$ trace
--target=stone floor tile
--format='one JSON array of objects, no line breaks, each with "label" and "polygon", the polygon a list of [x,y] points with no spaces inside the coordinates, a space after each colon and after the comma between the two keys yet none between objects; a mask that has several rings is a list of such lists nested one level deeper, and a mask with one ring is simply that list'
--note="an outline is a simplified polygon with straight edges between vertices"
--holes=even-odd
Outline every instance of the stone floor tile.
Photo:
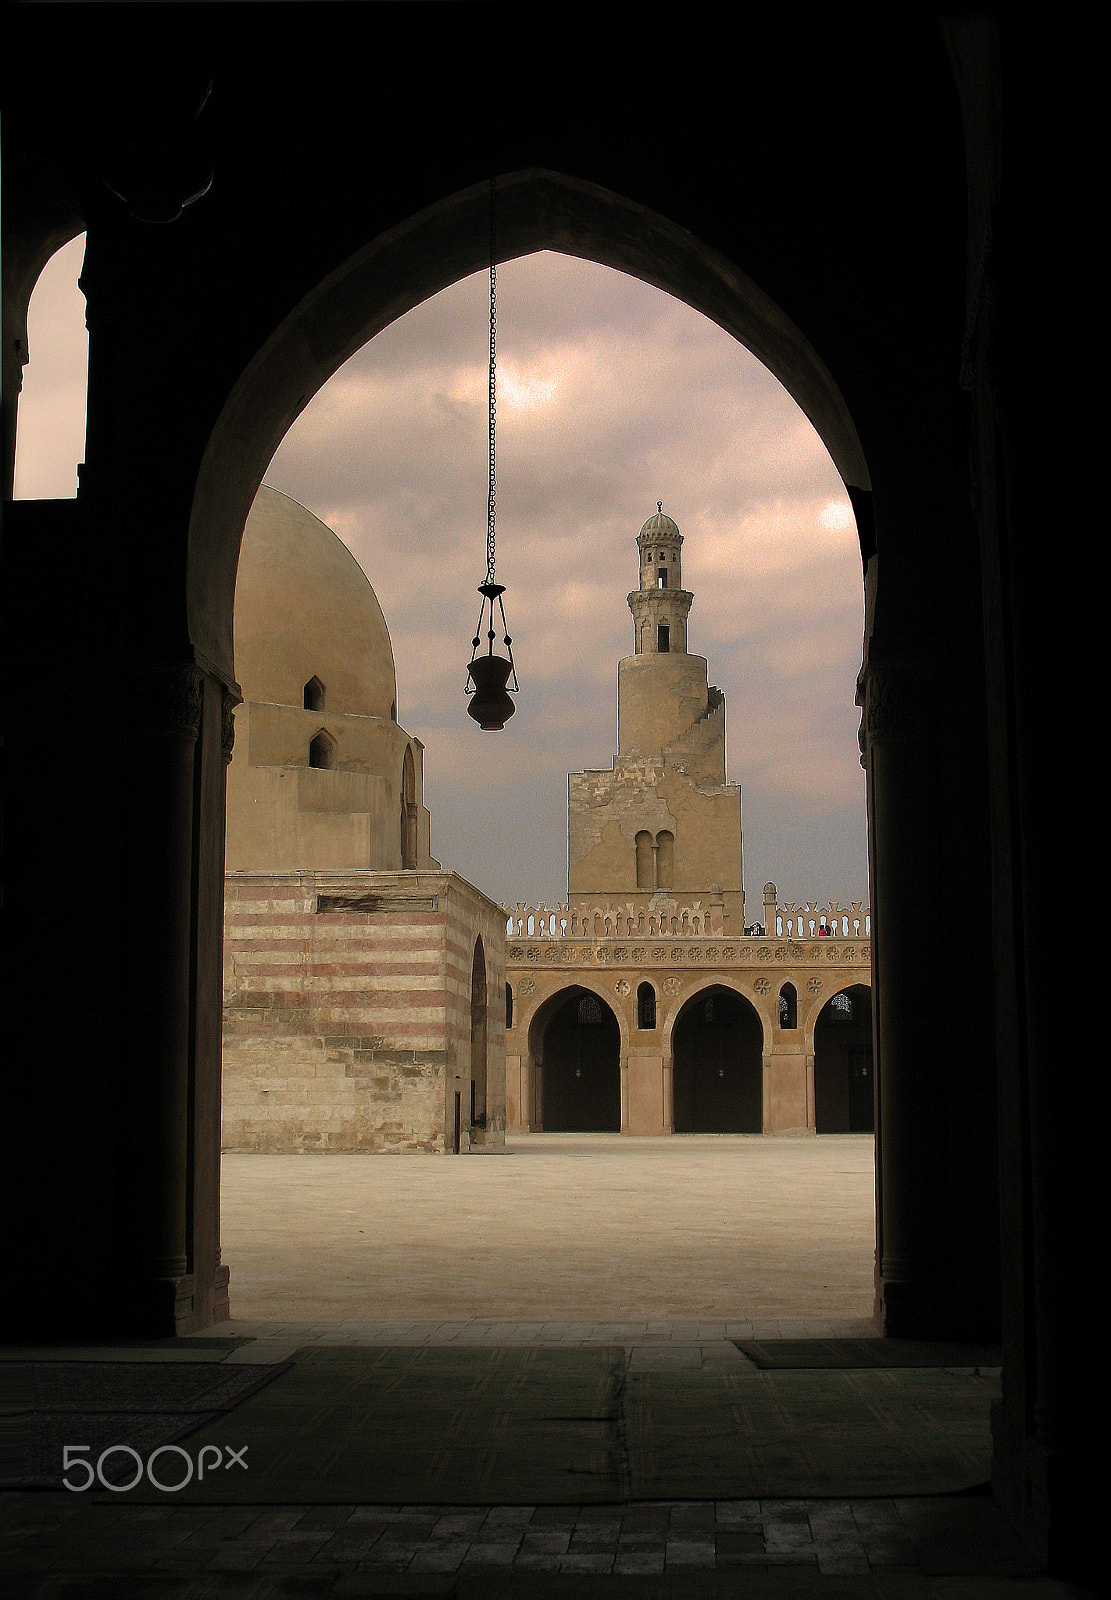
[{"label": "stone floor tile", "polygon": [[616,1554],[613,1567],[614,1574],[631,1576],[663,1574],[665,1568],[665,1554],[662,1548],[640,1550],[620,1548]]},{"label": "stone floor tile", "polygon": [[666,1565],[668,1569],[675,1567],[713,1567],[716,1563],[716,1550],[713,1540],[675,1539],[669,1537],[666,1547]]},{"label": "stone floor tile", "polygon": [[763,1555],[765,1548],[764,1536],[761,1530],[745,1531],[722,1530],[718,1529],[715,1540],[715,1546],[718,1563],[728,1562],[741,1556]]},{"label": "stone floor tile", "polygon": [[467,1555],[469,1547],[465,1540],[443,1540],[418,1548],[406,1570],[414,1572],[454,1572],[459,1569]]},{"label": "stone floor tile", "polygon": [[567,1552],[572,1532],[570,1527],[562,1529],[551,1527],[540,1529],[528,1529],[523,1533],[518,1552],[524,1554],[553,1555],[561,1555]]},{"label": "stone floor tile", "polygon": [[496,1568],[503,1569],[512,1565],[519,1549],[519,1543],[506,1541],[501,1543],[489,1542],[475,1543],[470,1546],[466,1554],[463,1565],[465,1570],[476,1568]]},{"label": "stone floor tile", "polygon": [[612,1552],[569,1552],[559,1558],[559,1573],[599,1574],[612,1572],[615,1558]]}]

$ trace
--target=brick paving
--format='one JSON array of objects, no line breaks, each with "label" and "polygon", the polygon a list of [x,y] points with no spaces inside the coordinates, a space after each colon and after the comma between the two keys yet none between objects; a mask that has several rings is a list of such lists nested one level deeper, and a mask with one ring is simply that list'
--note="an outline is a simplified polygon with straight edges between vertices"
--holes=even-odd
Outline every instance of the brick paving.
[{"label": "brick paving", "polygon": [[[986,1497],[845,1501],[716,1501],[577,1506],[338,1506],[252,1510],[223,1507],[143,1506],[41,1494],[14,1518],[25,1552],[31,1553],[27,1600],[64,1594],[71,1578],[94,1581],[98,1573],[214,1579],[207,1592],[217,1592],[220,1574],[297,1577],[306,1593],[358,1594],[360,1579],[388,1573],[443,1580],[427,1591],[450,1593],[457,1578],[479,1574],[526,1575],[587,1574],[601,1576],[703,1575],[741,1569],[753,1577],[785,1569],[831,1577],[894,1575],[920,1579],[968,1572],[970,1547],[977,1576],[1019,1578],[1027,1569]],[[1043,1592],[1025,1583],[1023,1594]],[[1050,1585],[1045,1594],[1067,1592]]]}]

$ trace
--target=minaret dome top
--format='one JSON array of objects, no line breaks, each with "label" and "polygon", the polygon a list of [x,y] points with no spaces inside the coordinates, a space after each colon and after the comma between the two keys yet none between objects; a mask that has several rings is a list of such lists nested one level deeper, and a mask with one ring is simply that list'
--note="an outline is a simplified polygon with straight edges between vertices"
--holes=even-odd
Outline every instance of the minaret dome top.
[{"label": "minaret dome top", "polygon": [[643,525],[638,536],[638,543],[643,545],[665,540],[682,542],[682,536],[674,520],[662,512],[662,502],[657,502],[657,513],[650,517]]}]

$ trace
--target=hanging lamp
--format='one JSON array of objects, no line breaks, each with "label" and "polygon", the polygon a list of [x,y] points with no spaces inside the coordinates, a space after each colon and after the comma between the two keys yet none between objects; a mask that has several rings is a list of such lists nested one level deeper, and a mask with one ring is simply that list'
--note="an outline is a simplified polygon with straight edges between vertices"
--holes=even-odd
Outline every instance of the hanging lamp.
[{"label": "hanging lamp", "polygon": [[[484,731],[501,730],[516,708],[510,694],[519,691],[502,598],[504,587],[495,581],[496,459],[496,286],[494,208],[494,181],[491,177],[490,199],[489,429],[488,433],[489,461],[486,577],[477,590],[483,598],[474,637],[465,693],[471,697],[467,712]],[[494,653],[496,630],[494,624],[495,603],[498,609],[506,656]],[[480,655],[485,620],[487,649]]]}]

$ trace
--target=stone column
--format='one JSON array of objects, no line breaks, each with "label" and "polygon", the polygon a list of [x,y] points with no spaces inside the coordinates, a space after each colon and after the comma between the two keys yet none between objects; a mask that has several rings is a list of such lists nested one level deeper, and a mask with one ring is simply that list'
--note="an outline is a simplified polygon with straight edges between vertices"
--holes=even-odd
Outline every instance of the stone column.
[{"label": "stone column", "polygon": [[927,675],[921,664],[889,660],[869,663],[862,672],[858,699],[863,707],[861,735],[868,786],[872,903],[874,1057],[878,1099],[876,1137],[877,1189],[876,1315],[886,1333],[897,1336],[941,1336],[943,1323],[942,1291],[947,1227],[942,1189],[945,1174],[944,1065],[937,1060],[937,1040],[921,1025],[921,943],[915,911],[936,887],[938,763]]},{"label": "stone column", "polygon": [[196,748],[202,715],[204,676],[194,664],[162,664],[148,668],[137,688],[130,746],[130,806],[125,829],[126,892],[133,911],[121,977],[131,1000],[121,1068],[122,1169],[119,1180],[120,1239],[127,1244],[120,1271],[130,1326],[161,1334],[176,1333],[181,1315],[192,1315],[192,1289],[187,1280],[191,1219],[188,1215],[194,830]]},{"label": "stone column", "polygon": [[620,1059],[620,1132],[626,1135],[629,1131],[629,1059],[627,1054],[621,1054]]},{"label": "stone column", "polygon": [[663,1057],[663,1130],[665,1134],[674,1134],[673,1054],[669,1053]]},{"label": "stone column", "polygon": [[531,1130],[539,1133],[543,1132],[543,1067],[542,1054],[538,1054],[534,1057],[529,1056],[532,1063],[532,1094],[531,1098],[532,1112],[530,1123]]}]

